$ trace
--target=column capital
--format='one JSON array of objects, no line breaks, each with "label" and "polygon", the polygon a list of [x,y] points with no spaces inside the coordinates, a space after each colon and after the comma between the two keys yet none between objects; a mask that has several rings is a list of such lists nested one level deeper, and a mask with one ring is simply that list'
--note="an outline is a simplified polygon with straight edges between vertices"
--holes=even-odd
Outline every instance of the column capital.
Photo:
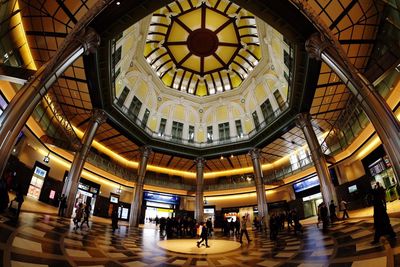
[{"label": "column capital", "polygon": [[260,158],[261,150],[258,148],[254,148],[252,149],[247,153],[250,155],[250,156],[252,160],[256,160]]},{"label": "column capital", "polygon": [[150,157],[151,153],[152,155],[152,148],[149,146],[143,146],[139,148],[141,158],[142,157],[143,159],[143,157],[147,158]]},{"label": "column capital", "polygon": [[98,123],[98,124],[102,124],[106,122],[107,118],[107,115],[105,111],[101,109],[93,109],[92,114],[92,120]]},{"label": "column capital", "polygon": [[296,125],[301,128],[303,128],[307,126],[309,124],[311,124],[311,115],[309,113],[305,112],[303,113],[299,113],[297,116]]},{"label": "column capital", "polygon": [[315,32],[317,33],[314,33],[306,40],[305,45],[305,49],[310,57],[310,58],[314,58],[320,60],[321,58],[321,54],[327,47],[331,46],[331,43],[319,32]]},{"label": "column capital", "polygon": [[82,45],[86,54],[93,53],[95,53],[100,44],[100,37],[98,33],[92,28],[91,27],[87,27],[80,30],[77,34],[74,39]]},{"label": "column capital", "polygon": [[194,160],[194,164],[195,163],[197,168],[204,168],[206,161],[203,157],[198,157]]}]

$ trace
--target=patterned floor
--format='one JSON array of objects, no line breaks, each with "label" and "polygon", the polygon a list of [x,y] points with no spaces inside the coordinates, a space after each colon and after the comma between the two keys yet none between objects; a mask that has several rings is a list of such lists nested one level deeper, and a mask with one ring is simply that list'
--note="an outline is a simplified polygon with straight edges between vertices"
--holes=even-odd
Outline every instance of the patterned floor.
[{"label": "patterned floor", "polygon": [[[102,223],[93,223],[91,229],[74,231],[69,220],[59,218],[55,216],[30,213],[22,213],[18,224],[0,217],[0,266],[22,266],[26,267],[35,266],[163,266],[261,266],[357,266],[365,267],[372,266],[400,266],[400,241],[390,241],[383,239],[379,245],[372,246],[369,244],[373,238],[372,219],[360,219],[337,223],[328,234],[324,235],[314,224],[305,227],[305,231],[303,237],[297,237],[291,234],[280,234],[278,242],[272,242],[264,235],[251,232],[253,241],[249,244],[245,243],[238,249],[224,254],[202,255],[190,255],[167,251],[157,246],[159,239],[158,230],[150,229],[130,229],[124,225],[113,234],[109,225]],[[400,219],[392,219],[392,224],[400,239]],[[232,238],[224,238],[217,235],[218,239],[235,240]]]}]

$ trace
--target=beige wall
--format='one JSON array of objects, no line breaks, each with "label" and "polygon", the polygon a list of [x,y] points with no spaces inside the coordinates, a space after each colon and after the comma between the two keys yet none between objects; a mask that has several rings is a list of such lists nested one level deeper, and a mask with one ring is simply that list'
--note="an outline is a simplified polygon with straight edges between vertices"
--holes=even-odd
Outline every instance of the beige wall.
[{"label": "beige wall", "polygon": [[340,166],[342,175],[344,172],[345,177],[348,182],[355,180],[365,175],[366,174],[363,166],[361,160],[356,160],[350,164],[342,166]]},{"label": "beige wall", "polygon": [[[253,193],[249,193],[233,195],[212,197],[207,197],[208,205],[215,205],[217,210],[224,208],[244,206],[252,206],[257,205],[256,193],[254,191]],[[278,189],[266,191],[267,202],[273,202],[285,200],[290,201],[294,199],[294,195],[292,191],[291,184]]]}]

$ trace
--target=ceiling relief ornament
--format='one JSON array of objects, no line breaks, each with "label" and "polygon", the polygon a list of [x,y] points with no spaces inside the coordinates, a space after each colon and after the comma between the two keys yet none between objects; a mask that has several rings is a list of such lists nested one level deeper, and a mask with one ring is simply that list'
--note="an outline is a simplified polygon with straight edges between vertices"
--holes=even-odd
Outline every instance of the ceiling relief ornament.
[{"label": "ceiling relief ornament", "polygon": [[157,75],[167,87],[199,96],[211,95],[231,90],[239,86],[259,62],[261,58],[261,51],[255,19],[252,14],[229,1],[217,1],[213,4],[207,1],[193,1],[187,0],[172,3],[154,13],[152,17],[144,51],[145,58]]}]

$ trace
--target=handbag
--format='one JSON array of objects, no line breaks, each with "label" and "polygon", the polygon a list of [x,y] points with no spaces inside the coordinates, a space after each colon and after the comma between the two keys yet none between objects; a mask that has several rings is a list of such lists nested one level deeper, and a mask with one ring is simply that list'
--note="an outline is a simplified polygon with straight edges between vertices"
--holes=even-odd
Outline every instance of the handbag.
[{"label": "handbag", "polygon": [[10,203],[9,208],[10,210],[14,210],[17,211],[18,209],[18,202],[14,200],[13,199]]}]

